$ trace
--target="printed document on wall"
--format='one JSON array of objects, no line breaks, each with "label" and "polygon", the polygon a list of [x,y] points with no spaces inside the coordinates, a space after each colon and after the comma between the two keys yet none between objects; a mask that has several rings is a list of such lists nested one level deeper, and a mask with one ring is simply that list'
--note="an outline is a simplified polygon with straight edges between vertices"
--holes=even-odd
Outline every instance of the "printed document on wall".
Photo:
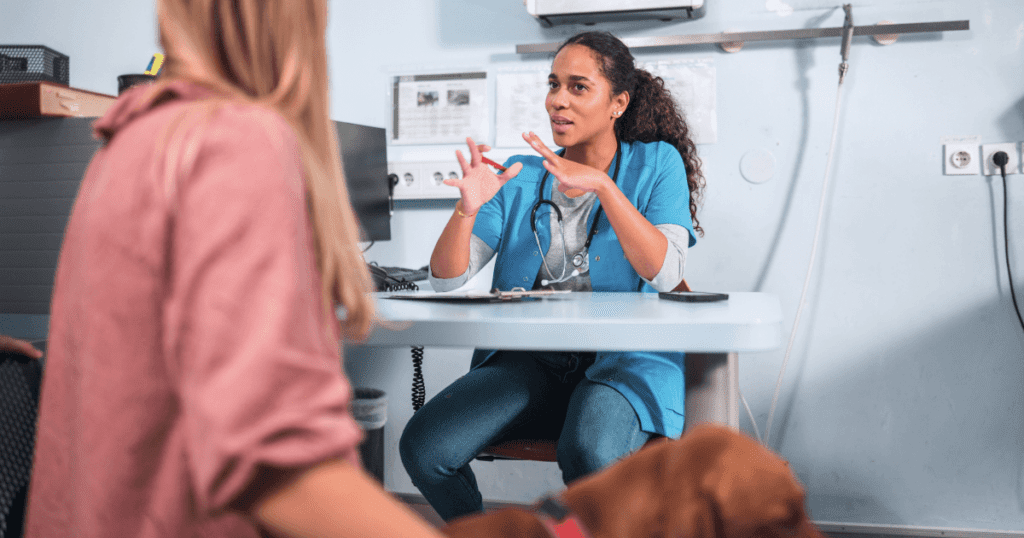
[{"label": "printed document on wall", "polygon": [[496,128],[495,147],[528,147],[521,134],[533,131],[551,149],[555,148],[552,135],[549,117],[545,108],[545,101],[548,91],[548,80],[549,69],[542,70],[521,71],[500,73],[496,74]]},{"label": "printed document on wall", "polygon": [[[549,119],[544,103],[548,92],[547,78],[550,70],[541,70],[497,73],[496,78],[496,94],[495,147],[528,147],[521,135],[532,130],[550,147],[554,148]],[[638,65],[663,79],[680,109],[690,129],[691,137],[696,144],[711,144],[717,142],[716,70],[711,59],[697,60],[680,60],[653,62]]]},{"label": "printed document on wall", "polygon": [[394,111],[391,140],[392,144],[430,144],[463,143],[468,135],[481,143],[486,142],[489,132],[489,112],[487,94],[486,72],[433,75],[395,76],[393,93]]},{"label": "printed document on wall", "polygon": [[697,144],[711,144],[717,142],[716,70],[711,59],[703,60],[684,60],[655,62],[640,64],[639,67],[646,69],[656,76],[662,77],[678,105],[682,110],[693,140]]}]

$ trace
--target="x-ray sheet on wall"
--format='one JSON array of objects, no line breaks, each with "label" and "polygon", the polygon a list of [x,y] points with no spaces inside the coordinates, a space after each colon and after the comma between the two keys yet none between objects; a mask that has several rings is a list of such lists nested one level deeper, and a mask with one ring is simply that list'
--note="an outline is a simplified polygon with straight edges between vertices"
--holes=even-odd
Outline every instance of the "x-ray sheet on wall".
[{"label": "x-ray sheet on wall", "polygon": [[681,60],[641,63],[640,67],[663,79],[682,112],[690,130],[692,140],[697,144],[712,144],[717,143],[716,70],[711,59],[705,60]]},{"label": "x-ray sheet on wall", "polygon": [[[552,148],[553,143],[548,115],[544,107],[544,102],[548,91],[547,80],[549,70],[542,70],[500,73],[496,75],[496,147],[513,147],[528,146],[521,136],[523,132],[534,131]],[[698,144],[717,143],[716,76],[716,71],[712,60],[679,60],[643,63],[638,66],[662,77],[681,110],[690,129],[692,139]]]},{"label": "x-ray sheet on wall", "polygon": [[486,72],[432,75],[397,76],[394,80],[394,113],[391,140],[392,144],[427,144],[462,143],[468,135],[483,143],[489,134],[489,113],[487,94]]},{"label": "x-ray sheet on wall", "polygon": [[496,74],[496,128],[495,147],[529,147],[522,137],[522,133],[531,131],[537,134],[550,149],[554,147],[549,118],[545,108],[545,101],[548,91],[547,80],[550,70],[546,68],[541,70],[500,73]]}]

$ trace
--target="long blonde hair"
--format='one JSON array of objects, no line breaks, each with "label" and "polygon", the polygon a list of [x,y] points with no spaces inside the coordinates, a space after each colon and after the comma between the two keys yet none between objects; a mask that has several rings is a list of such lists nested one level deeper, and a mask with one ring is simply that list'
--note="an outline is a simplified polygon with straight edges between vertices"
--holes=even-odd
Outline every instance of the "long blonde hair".
[{"label": "long blonde hair", "polygon": [[328,316],[334,316],[334,307],[339,304],[347,311],[343,326],[347,336],[361,340],[368,333],[374,314],[370,278],[358,246],[359,226],[350,203],[342,171],[336,131],[329,117],[328,74],[326,48],[327,0],[158,0],[159,32],[166,59],[161,76],[161,81],[187,80],[212,88],[227,96],[273,108],[288,121],[298,138],[304,169],[308,205],[316,246],[317,262],[322,278],[322,302]]}]

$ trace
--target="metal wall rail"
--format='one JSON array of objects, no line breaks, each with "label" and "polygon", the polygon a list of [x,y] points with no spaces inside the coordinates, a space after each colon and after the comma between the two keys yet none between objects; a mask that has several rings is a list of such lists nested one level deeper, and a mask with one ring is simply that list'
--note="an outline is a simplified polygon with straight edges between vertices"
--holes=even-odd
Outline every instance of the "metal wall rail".
[{"label": "metal wall rail", "polygon": [[[776,41],[833,37],[842,37],[844,27],[823,28],[771,31],[740,32],[628,38],[622,40],[629,48],[662,48],[709,44],[742,43],[760,41]],[[884,24],[854,27],[854,36],[895,35],[969,30],[969,20],[896,24]],[[516,45],[516,53],[521,54],[555,52],[562,43],[551,43]]]}]

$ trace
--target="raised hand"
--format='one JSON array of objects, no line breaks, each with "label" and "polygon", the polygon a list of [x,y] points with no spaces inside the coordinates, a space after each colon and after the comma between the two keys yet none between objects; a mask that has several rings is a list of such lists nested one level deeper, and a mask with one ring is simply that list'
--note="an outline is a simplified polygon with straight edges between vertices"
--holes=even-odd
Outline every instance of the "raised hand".
[{"label": "raised hand", "polygon": [[547,147],[535,133],[531,132],[522,134],[525,141],[545,159],[542,164],[549,173],[558,179],[560,192],[572,196],[588,192],[595,192],[611,183],[611,178],[603,171],[583,164],[577,163],[561,157]]},{"label": "raised hand", "polygon": [[482,153],[491,150],[488,145],[476,145],[472,139],[467,137],[466,141],[470,152],[470,161],[467,162],[461,151],[457,150],[456,155],[462,169],[462,177],[458,179],[451,178],[443,181],[444,184],[459,188],[461,195],[461,211],[470,214],[476,213],[479,208],[493,197],[505,183],[517,175],[522,168],[522,163],[515,163],[499,175],[494,172],[482,162]]}]

